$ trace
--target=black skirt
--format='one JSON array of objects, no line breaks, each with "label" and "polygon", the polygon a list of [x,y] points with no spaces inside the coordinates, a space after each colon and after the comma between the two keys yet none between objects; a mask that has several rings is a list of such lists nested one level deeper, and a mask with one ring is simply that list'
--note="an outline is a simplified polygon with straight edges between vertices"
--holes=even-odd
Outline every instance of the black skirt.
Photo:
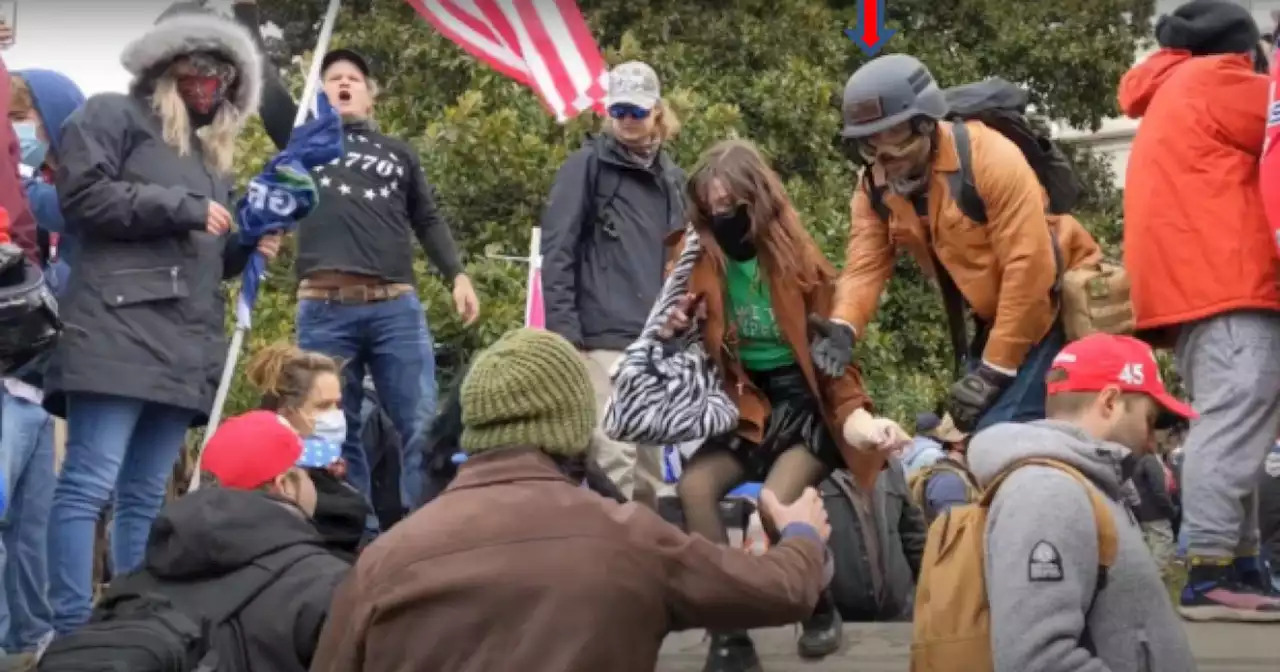
[{"label": "black skirt", "polygon": [[762,442],[756,443],[745,439],[735,432],[708,441],[708,446],[724,447],[734,453],[745,465],[747,481],[762,481],[781,453],[797,445],[803,446],[831,469],[843,468],[843,461],[838,446],[825,423],[819,400],[814,397],[800,367],[794,365],[784,368],[748,373],[750,379],[769,401],[771,409],[766,420]]}]

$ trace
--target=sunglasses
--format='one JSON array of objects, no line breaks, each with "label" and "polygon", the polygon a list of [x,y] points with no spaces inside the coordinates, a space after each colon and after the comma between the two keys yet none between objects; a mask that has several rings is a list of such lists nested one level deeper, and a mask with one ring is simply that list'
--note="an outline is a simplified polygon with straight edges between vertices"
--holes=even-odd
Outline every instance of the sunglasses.
[{"label": "sunglasses", "polygon": [[616,119],[620,119],[631,118],[637,120],[642,120],[648,118],[652,111],[638,106],[627,104],[619,104],[610,107],[608,111],[611,118]]}]

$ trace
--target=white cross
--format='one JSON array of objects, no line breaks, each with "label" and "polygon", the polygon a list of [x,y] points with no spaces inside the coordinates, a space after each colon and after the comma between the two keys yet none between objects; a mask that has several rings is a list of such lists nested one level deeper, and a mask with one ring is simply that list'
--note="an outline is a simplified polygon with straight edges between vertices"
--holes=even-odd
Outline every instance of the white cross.
[{"label": "white cross", "polygon": [[344,195],[349,195],[351,192],[351,188],[344,183],[339,185],[339,191]]}]

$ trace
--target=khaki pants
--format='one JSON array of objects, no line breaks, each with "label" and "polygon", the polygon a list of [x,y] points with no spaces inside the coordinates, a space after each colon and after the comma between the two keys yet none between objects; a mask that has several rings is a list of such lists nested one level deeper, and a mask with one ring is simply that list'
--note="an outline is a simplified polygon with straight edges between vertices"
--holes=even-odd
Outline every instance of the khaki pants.
[{"label": "khaki pants", "polygon": [[[627,498],[654,505],[656,497],[669,495],[672,489],[662,478],[661,447],[616,442],[608,438],[598,423],[592,439],[591,457]],[[594,350],[583,353],[596,398],[599,422],[603,421],[606,404],[612,391],[610,373],[622,355],[620,351]]]}]

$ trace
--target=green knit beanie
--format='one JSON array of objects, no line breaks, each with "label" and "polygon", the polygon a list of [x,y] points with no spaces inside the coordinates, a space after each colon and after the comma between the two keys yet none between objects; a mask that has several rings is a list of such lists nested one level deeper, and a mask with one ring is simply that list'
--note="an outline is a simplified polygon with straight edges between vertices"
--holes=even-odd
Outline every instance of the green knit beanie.
[{"label": "green knit beanie", "polygon": [[587,452],[597,420],[595,396],[585,364],[576,349],[563,337],[545,330],[522,328],[508,333],[476,356],[462,384],[460,397],[464,430],[461,439],[462,448],[468,455],[505,447],[536,447],[549,454],[571,457]]}]

